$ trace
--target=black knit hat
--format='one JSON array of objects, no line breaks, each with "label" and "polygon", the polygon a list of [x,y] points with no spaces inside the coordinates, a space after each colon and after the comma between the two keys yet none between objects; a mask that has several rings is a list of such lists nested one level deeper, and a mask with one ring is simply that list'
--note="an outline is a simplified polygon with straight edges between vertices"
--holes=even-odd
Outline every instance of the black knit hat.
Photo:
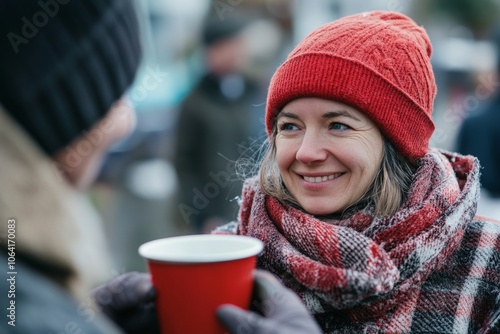
[{"label": "black knit hat", "polygon": [[140,60],[141,51],[136,13],[132,0],[51,0],[29,1],[5,0],[0,3],[0,102],[9,113],[50,156],[81,135],[105,115],[113,103],[121,97],[133,80]]}]

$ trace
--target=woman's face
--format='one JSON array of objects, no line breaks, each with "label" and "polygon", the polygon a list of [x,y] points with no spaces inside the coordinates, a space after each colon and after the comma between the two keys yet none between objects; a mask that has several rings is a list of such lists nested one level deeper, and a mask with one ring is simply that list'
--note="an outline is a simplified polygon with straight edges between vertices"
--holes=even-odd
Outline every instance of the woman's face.
[{"label": "woman's face", "polygon": [[383,137],[373,122],[357,109],[335,101],[318,98],[299,98],[287,104],[277,117],[276,151],[277,163],[283,180],[288,190],[304,210],[314,215],[325,215],[341,211],[360,199],[368,189],[375,178],[382,160],[383,152]]}]

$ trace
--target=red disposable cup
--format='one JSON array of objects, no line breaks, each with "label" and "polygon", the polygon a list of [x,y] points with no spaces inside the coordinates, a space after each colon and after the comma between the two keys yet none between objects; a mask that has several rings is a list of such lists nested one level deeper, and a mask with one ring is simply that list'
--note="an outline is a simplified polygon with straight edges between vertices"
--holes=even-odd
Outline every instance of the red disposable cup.
[{"label": "red disposable cup", "polygon": [[245,309],[249,308],[253,284],[253,278],[252,273],[256,265],[256,256],[264,249],[261,241],[251,237],[231,235],[191,235],[160,239],[148,242],[139,247],[139,254],[147,260],[148,266],[157,295],[156,305],[162,333],[175,334],[208,333],[206,334],[226,333],[216,317],[215,312],[220,305],[230,303]]}]

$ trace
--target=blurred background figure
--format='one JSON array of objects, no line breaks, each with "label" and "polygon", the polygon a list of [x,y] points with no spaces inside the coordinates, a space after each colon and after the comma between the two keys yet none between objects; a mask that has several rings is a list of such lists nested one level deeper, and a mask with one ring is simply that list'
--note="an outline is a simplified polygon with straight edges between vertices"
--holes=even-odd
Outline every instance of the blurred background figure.
[{"label": "blurred background figure", "polygon": [[479,158],[482,167],[481,176],[482,195],[479,204],[478,213],[485,215],[490,215],[499,218],[500,214],[500,120],[500,92],[498,89],[500,77],[500,24],[497,24],[494,28],[491,35],[491,39],[496,48],[497,60],[496,67],[491,76],[496,89],[490,98],[483,103],[477,112],[469,114],[464,120],[461,126],[457,139],[457,151],[466,154],[470,154]]},{"label": "blurred background figure", "polygon": [[258,86],[247,73],[249,62],[248,45],[243,31],[251,22],[249,18],[235,13],[226,17],[222,20],[215,10],[210,11],[204,23],[202,32],[203,60],[205,72],[194,88],[183,102],[179,112],[179,118],[176,130],[177,134],[173,160],[179,180],[177,209],[182,221],[190,225],[196,233],[207,233],[217,226],[235,219],[238,211],[238,204],[235,198],[241,194],[242,182],[235,174],[235,163],[255,135],[252,126],[263,112]]}]

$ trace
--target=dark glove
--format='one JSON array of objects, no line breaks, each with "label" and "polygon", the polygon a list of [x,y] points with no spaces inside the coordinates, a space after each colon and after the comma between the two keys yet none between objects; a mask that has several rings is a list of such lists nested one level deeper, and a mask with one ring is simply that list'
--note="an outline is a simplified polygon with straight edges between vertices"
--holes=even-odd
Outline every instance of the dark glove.
[{"label": "dark glove", "polygon": [[254,299],[251,306],[258,312],[246,311],[231,305],[224,305],[218,308],[217,312],[217,316],[223,325],[228,329],[231,334],[276,334],[280,333],[293,334],[301,334],[306,333],[310,334],[323,333],[314,319],[308,312],[302,302],[295,293],[283,286],[269,273],[257,270],[255,274]]},{"label": "dark glove", "polygon": [[158,321],[156,313],[155,300],[156,294],[151,281],[150,275],[145,273],[131,272],[122,275],[94,289],[92,295],[95,302],[105,315],[107,316],[126,333],[160,333]]}]

